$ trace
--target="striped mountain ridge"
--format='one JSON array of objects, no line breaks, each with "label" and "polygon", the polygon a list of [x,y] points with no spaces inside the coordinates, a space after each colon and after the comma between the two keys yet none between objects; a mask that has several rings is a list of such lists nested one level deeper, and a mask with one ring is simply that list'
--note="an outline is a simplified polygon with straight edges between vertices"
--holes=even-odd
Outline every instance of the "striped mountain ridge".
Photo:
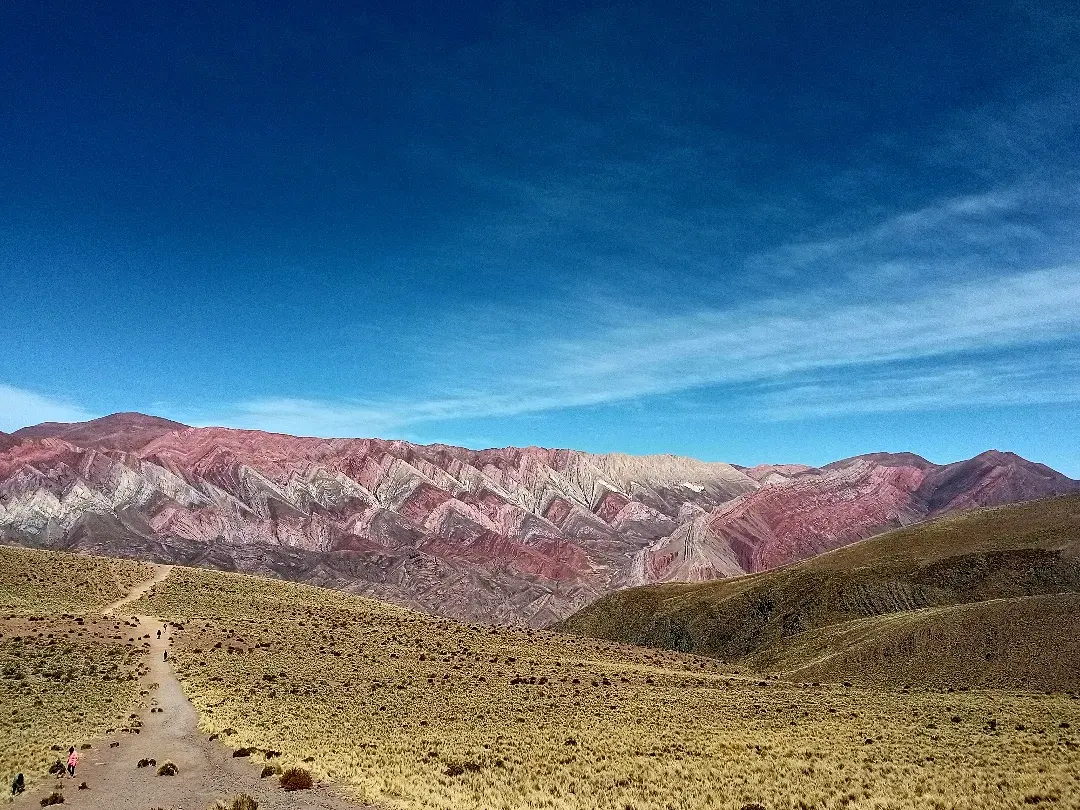
[{"label": "striped mountain ridge", "polygon": [[335,587],[461,619],[545,625],[616,589],[655,582],[711,580],[787,564],[935,514],[1080,490],[1080,483],[1019,457],[992,451],[960,464],[938,466],[911,454],[857,457],[818,469],[793,464],[749,468],[666,455],[632,456],[532,447],[482,450],[375,439],[322,439],[225,428],[196,428],[141,414],[118,414],[84,423],[38,425],[0,436],[0,541],[39,547],[71,549],[251,572]]}]

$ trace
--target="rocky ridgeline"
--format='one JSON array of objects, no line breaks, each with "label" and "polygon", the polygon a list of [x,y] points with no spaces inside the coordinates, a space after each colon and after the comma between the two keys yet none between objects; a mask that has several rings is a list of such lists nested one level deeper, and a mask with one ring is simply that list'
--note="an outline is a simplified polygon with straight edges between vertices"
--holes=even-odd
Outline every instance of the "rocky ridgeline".
[{"label": "rocky ridgeline", "polygon": [[219,428],[194,428],[139,414],[120,414],[84,423],[40,425],[0,436],[0,538],[6,542],[245,571],[332,586],[460,619],[545,625],[606,593],[629,585],[668,581],[703,581],[783,565],[931,515],[1079,490],[1080,483],[1013,455],[991,452],[958,464],[939,466],[911,454],[861,456],[816,469],[795,464],[746,468],[671,456],[631,456],[529,447],[483,450],[372,439],[319,439]]}]

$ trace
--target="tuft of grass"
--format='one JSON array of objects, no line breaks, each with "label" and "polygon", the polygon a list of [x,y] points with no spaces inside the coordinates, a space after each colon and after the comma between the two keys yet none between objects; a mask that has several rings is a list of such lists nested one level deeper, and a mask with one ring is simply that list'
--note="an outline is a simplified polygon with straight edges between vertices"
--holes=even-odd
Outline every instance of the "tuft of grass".
[{"label": "tuft of grass", "polygon": [[228,800],[220,799],[213,804],[207,810],[258,810],[258,803],[256,799],[246,794],[240,794]]},{"label": "tuft of grass", "polygon": [[179,769],[173,762],[167,761],[157,768],[157,776],[174,776],[179,773]]},{"label": "tuft of grass", "polygon": [[466,773],[474,773],[479,772],[482,768],[482,764],[472,761],[467,760],[463,761],[451,761],[443,773],[447,776],[452,777],[460,776]]},{"label": "tuft of grass", "polygon": [[313,785],[313,781],[311,773],[305,769],[296,767],[292,767],[285,770],[281,776],[279,784],[285,791],[294,791],[311,789]]},{"label": "tuft of grass", "polygon": [[63,804],[65,801],[63,794],[58,791],[53,791],[51,794],[45,797],[40,800],[40,806],[46,807],[58,804]]}]

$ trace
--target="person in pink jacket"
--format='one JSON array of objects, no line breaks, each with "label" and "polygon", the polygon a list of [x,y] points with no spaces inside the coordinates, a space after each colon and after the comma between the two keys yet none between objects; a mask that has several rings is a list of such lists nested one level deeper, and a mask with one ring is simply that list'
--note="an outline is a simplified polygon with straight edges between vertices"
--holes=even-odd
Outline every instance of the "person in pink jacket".
[{"label": "person in pink jacket", "polygon": [[69,753],[67,761],[67,767],[70,778],[74,778],[75,774],[75,770],[79,760],[78,754],[73,746],[69,748]]}]

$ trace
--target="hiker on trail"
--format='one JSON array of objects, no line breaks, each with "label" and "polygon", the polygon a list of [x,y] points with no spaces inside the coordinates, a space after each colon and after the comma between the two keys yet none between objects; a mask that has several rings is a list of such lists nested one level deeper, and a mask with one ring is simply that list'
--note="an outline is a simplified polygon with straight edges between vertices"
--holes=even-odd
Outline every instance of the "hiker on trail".
[{"label": "hiker on trail", "polygon": [[78,754],[73,746],[69,748],[69,753],[67,761],[67,769],[70,777],[74,778],[75,774],[75,770],[79,760]]},{"label": "hiker on trail", "polygon": [[168,650],[166,650],[164,651],[163,660],[166,661],[168,660]]},{"label": "hiker on trail", "polygon": [[22,773],[18,773],[15,777],[12,784],[11,790],[12,796],[20,794],[24,791],[25,787],[24,775]]},{"label": "hiker on trail", "polygon": [[157,632],[157,638],[160,639],[161,637],[161,632],[160,628]]}]

